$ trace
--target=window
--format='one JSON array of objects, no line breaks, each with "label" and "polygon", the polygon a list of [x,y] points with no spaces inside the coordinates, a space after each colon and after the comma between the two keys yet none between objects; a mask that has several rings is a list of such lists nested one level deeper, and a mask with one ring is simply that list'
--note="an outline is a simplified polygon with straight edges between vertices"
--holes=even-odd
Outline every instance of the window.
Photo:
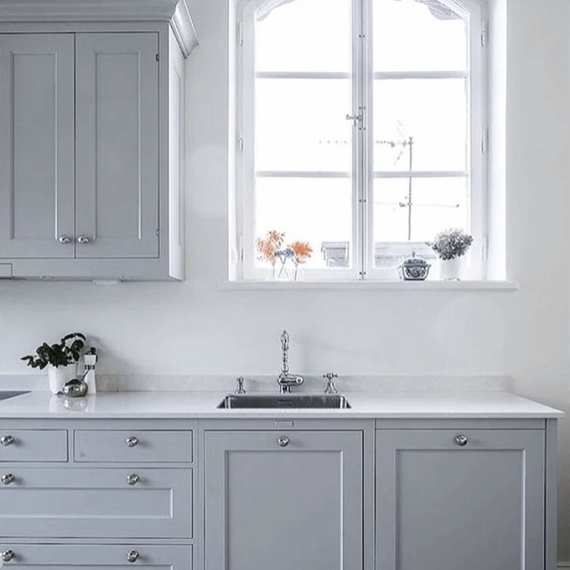
[{"label": "window", "polygon": [[302,259],[305,280],[394,279],[400,260],[415,251],[425,257],[435,257],[425,242],[433,239],[438,232],[455,226],[475,236],[469,256],[472,276],[484,278],[486,183],[486,82],[484,14],[480,5],[470,0],[253,0],[243,4],[239,12],[238,85],[238,194],[241,211],[237,223],[242,251],[244,279],[262,279],[275,268],[263,258],[263,244],[270,232],[280,234],[282,249],[289,245],[309,244],[311,255]]}]

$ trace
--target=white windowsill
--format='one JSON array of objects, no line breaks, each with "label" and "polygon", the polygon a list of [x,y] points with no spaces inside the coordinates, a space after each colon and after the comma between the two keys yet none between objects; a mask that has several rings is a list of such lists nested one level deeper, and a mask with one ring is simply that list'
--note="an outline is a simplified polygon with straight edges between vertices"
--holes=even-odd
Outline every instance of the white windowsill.
[{"label": "white windowsill", "polygon": [[219,283],[218,288],[230,290],[308,290],[312,289],[319,290],[346,290],[373,289],[418,291],[433,290],[478,290],[501,291],[516,291],[519,287],[516,281],[469,280],[461,281],[438,281],[434,280],[420,281],[409,281],[395,280],[393,281],[294,281],[225,281]]}]

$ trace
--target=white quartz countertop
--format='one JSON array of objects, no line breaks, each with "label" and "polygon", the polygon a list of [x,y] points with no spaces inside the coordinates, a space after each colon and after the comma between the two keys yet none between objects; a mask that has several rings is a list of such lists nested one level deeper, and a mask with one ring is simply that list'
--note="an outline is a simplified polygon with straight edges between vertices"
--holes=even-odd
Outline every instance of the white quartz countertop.
[{"label": "white quartz countertop", "polygon": [[435,418],[530,419],[561,418],[564,412],[507,392],[396,392],[349,392],[345,394],[352,408],[344,409],[216,409],[219,403],[228,392],[181,391],[177,392],[103,392],[83,398],[65,399],[40,390],[32,392],[0,402],[0,419],[11,418],[185,418],[189,419],[206,418],[249,418],[288,417],[317,418],[372,418],[407,419]]}]

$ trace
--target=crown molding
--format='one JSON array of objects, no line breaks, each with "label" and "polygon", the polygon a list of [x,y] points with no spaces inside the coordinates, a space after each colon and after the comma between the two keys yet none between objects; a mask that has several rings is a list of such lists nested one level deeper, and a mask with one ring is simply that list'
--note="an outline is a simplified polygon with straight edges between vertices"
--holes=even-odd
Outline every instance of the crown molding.
[{"label": "crown molding", "polygon": [[50,23],[73,22],[98,22],[127,21],[133,22],[164,21],[170,21],[174,34],[186,58],[198,42],[195,29],[186,0],[0,0],[0,23]]},{"label": "crown molding", "polygon": [[192,51],[198,44],[198,40],[196,31],[186,0],[180,0],[177,5],[171,21],[171,25],[173,32],[185,58],[189,56]]}]

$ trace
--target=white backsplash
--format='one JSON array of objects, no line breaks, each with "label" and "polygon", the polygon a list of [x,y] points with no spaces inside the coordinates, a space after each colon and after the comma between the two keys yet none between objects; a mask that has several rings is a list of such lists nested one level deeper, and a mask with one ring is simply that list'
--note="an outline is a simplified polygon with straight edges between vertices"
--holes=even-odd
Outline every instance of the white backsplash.
[{"label": "white backsplash", "polygon": [[[413,376],[405,375],[399,376],[377,376],[341,376],[334,381],[339,392],[414,392],[486,392],[511,391],[511,379],[503,376]],[[171,391],[210,391],[233,392],[236,387],[235,377],[221,376],[157,375],[103,375],[97,375],[97,391],[102,392]],[[42,375],[1,375],[0,380],[0,390],[49,390],[47,377]],[[273,376],[246,376],[244,386],[247,392],[278,392],[277,374]],[[292,390],[304,392],[322,392],[327,383],[324,379],[313,376],[305,376],[305,381],[302,387]]]}]

